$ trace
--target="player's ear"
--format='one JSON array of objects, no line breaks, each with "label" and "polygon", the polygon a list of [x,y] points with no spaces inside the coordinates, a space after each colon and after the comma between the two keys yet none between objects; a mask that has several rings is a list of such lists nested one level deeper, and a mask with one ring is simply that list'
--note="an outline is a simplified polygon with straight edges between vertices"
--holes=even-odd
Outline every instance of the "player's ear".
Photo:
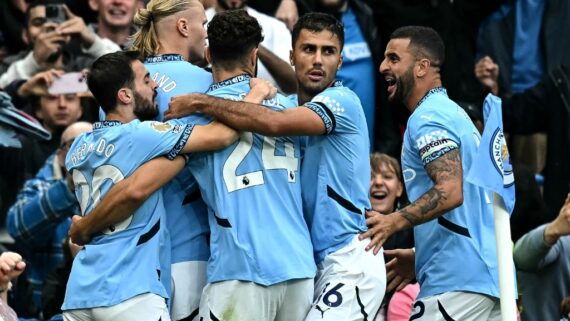
[{"label": "player's ear", "polygon": [[294,59],[294,51],[292,48],[290,51],[290,62],[291,66],[295,66]]},{"label": "player's ear", "polygon": [[124,87],[120,89],[119,90],[117,94],[118,101],[125,105],[127,105],[131,103],[134,97],[134,96],[131,89]]},{"label": "player's ear", "polygon": [[427,58],[426,60],[425,58],[420,60],[416,68],[416,75],[419,79],[420,78],[424,77],[427,73],[431,64],[431,63]]},{"label": "player's ear", "polygon": [[211,52],[209,47],[206,47],[204,53],[205,53],[205,57],[209,65],[212,65],[212,59]]},{"label": "player's ear", "polygon": [[341,54],[340,57],[337,67],[337,70],[340,70],[341,67],[343,62],[343,57]]},{"label": "player's ear", "polygon": [[187,37],[189,36],[189,31],[188,22],[186,18],[179,18],[176,23],[176,26],[178,31],[182,36]]},{"label": "player's ear", "polygon": [[250,57],[250,65],[252,66],[256,66],[257,62],[258,52],[259,49],[258,48],[254,48],[251,52]]}]

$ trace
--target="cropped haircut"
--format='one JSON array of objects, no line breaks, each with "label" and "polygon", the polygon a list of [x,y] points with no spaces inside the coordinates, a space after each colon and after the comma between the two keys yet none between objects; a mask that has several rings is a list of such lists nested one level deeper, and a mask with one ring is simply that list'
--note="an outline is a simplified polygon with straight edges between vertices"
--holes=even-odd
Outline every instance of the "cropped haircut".
[{"label": "cropped haircut", "polygon": [[262,29],[256,18],[252,17],[244,10],[228,10],[215,15],[209,23],[207,29],[209,46],[212,59],[212,64],[218,65],[225,69],[232,69],[243,63],[253,49],[258,47],[263,40]]},{"label": "cropped haircut", "polygon": [[138,31],[132,36],[132,44],[131,49],[139,52],[142,58],[146,58],[157,54],[159,50],[160,46],[156,29],[156,24],[165,18],[186,10],[192,6],[192,2],[197,0],[151,0],[146,7],[141,9],[136,13],[133,21],[134,25],[138,27]]},{"label": "cropped haircut", "polygon": [[390,39],[410,39],[410,48],[413,52],[416,58],[422,59],[425,58],[429,59],[433,67],[441,67],[445,60],[445,46],[443,41],[439,34],[432,28],[421,26],[406,26],[397,29],[391,34]]},{"label": "cropped haircut", "polygon": [[320,32],[325,30],[330,32],[338,37],[340,44],[340,51],[342,51],[344,44],[344,25],[338,19],[333,16],[329,14],[313,12],[314,13],[308,13],[302,16],[293,27],[292,36],[292,47],[294,48],[297,41],[302,30],[307,30],[315,33]]},{"label": "cropped haircut", "polygon": [[133,62],[140,59],[139,53],[135,51],[121,51],[107,54],[106,54],[97,59],[92,65],[87,78],[87,85],[94,97],[105,113],[109,113],[115,109],[117,104],[117,94],[120,89],[125,87],[134,89],[135,74],[132,68]]}]

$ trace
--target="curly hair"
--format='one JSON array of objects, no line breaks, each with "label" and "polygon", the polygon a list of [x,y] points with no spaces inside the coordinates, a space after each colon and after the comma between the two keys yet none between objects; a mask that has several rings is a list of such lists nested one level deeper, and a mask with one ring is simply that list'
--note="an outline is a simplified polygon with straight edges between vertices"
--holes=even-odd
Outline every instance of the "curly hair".
[{"label": "curly hair", "polygon": [[229,10],[215,15],[208,25],[208,41],[213,64],[220,65],[226,69],[233,69],[237,64],[242,64],[248,56],[252,49],[257,48],[263,39],[262,29],[257,20],[249,15],[245,10]]}]

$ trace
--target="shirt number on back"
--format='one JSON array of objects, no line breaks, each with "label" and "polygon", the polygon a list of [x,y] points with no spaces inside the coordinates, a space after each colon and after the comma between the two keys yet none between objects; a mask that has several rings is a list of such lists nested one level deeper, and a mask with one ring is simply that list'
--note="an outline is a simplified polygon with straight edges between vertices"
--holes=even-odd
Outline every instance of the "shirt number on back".
[{"label": "shirt number on back", "polygon": [[[101,196],[101,187],[106,180],[111,180],[115,184],[124,179],[124,176],[118,168],[112,165],[102,165],[94,170],[91,182],[88,182],[86,176],[80,171],[76,169],[72,170],[73,179],[76,189],[80,189],[81,196],[80,205],[82,215],[85,216],[85,212],[90,200],[92,201],[92,208],[95,208],[99,204]],[[126,229],[132,220],[132,216],[131,216],[118,224],[114,225],[103,231],[103,233],[108,234]]]},{"label": "shirt number on back", "polygon": [[[245,132],[241,134],[239,143],[230,155],[224,164],[223,169],[223,178],[229,193],[238,190],[250,187],[264,184],[263,169],[268,170],[282,169],[286,170],[288,182],[296,182],[296,171],[298,171],[298,160],[294,154],[294,143],[272,137],[264,137],[262,152],[263,167],[261,170],[249,172],[242,175],[237,175],[236,170],[253,148],[253,133],[249,132]],[[275,156],[276,144],[277,141],[283,142],[284,146],[285,156]]]}]

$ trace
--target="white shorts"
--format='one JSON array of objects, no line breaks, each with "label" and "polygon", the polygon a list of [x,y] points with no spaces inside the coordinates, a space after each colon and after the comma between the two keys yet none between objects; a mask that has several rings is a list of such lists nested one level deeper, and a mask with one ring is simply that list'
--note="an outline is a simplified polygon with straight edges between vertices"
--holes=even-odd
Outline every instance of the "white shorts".
[{"label": "white shorts", "polygon": [[171,319],[174,321],[183,320],[193,321],[198,319],[199,307],[203,289],[207,283],[207,261],[190,261],[177,263],[171,265],[172,288],[171,299]]},{"label": "white shorts", "polygon": [[132,298],[115,305],[108,307],[103,307],[84,309],[68,310],[63,312],[63,317],[64,321],[115,321],[119,320],[124,321],[170,321],[167,305],[164,298],[152,293],[145,293]]},{"label": "white shorts", "polygon": [[357,234],[352,241],[344,247],[326,256],[324,260],[318,266],[313,304],[305,321],[314,321],[321,320],[340,321],[373,320],[380,306],[384,296],[386,284],[386,272],[382,250],[375,256],[372,251],[366,252],[365,247],[370,243],[369,239],[360,241]]},{"label": "white shorts", "polygon": [[458,321],[501,321],[500,303],[498,299],[482,294],[467,292],[447,292],[442,294],[423,298],[415,301],[413,307],[411,316],[409,320],[442,321],[447,321],[451,320]]},{"label": "white shorts", "polygon": [[240,320],[255,321],[296,321],[303,320],[311,305],[313,290],[313,279],[297,279],[283,282],[270,286],[263,286],[252,282],[236,281],[228,281],[209,283],[204,289],[200,309],[201,320],[208,321]]}]

